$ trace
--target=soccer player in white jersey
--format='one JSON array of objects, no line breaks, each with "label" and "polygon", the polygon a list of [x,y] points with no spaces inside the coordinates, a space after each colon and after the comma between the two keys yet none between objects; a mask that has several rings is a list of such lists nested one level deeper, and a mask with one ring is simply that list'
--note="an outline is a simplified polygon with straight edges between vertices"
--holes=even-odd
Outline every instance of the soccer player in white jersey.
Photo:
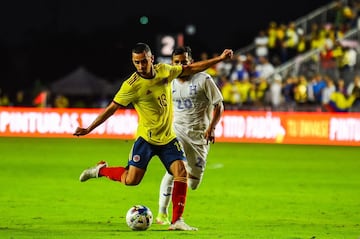
[{"label": "soccer player in white jersey", "polygon": [[[222,95],[214,81],[210,75],[204,72],[200,72],[189,76],[179,77],[171,82],[174,117],[173,126],[178,139],[182,145],[187,159],[185,165],[187,172],[187,179],[188,187],[194,190],[198,188],[202,180],[206,164],[206,161],[210,146],[209,142],[215,143],[215,128],[220,119],[224,109]],[[161,182],[159,196],[159,210],[156,219],[156,223],[161,224],[170,224],[168,217],[168,209],[171,198],[173,186],[173,176],[166,172]],[[193,61],[191,47],[177,47],[172,54],[172,65],[190,65]]]}]

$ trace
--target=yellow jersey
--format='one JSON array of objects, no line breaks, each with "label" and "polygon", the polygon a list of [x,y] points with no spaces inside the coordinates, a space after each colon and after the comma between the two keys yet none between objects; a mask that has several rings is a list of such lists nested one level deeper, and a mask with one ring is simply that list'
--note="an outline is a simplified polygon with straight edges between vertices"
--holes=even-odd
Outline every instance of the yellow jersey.
[{"label": "yellow jersey", "polygon": [[137,138],[141,136],[143,138],[148,142],[155,145],[164,145],[168,143],[176,137],[175,133],[172,127],[173,118],[172,105],[171,81],[178,77],[182,72],[182,65],[171,65],[163,63],[154,64],[155,75],[153,78],[149,79],[144,78],[135,72],[126,80],[125,80],[113,99],[114,102],[127,107],[131,103],[137,112],[139,119],[136,137]]}]

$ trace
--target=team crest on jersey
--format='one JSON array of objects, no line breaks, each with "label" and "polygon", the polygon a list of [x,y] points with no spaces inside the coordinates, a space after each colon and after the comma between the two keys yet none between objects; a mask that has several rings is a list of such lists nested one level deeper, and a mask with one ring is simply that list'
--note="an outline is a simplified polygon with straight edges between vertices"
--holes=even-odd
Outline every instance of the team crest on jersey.
[{"label": "team crest on jersey", "polygon": [[132,159],[134,162],[139,162],[140,160],[140,155],[134,155]]},{"label": "team crest on jersey", "polygon": [[190,85],[189,88],[189,93],[190,95],[197,94],[197,86],[195,85]]}]

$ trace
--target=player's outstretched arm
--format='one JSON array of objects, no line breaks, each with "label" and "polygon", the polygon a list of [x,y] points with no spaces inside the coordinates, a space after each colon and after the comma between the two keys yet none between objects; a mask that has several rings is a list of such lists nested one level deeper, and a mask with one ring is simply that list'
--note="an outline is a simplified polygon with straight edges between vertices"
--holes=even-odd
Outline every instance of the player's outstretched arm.
[{"label": "player's outstretched arm", "polygon": [[225,49],[222,54],[216,57],[211,58],[207,60],[199,61],[192,63],[188,65],[184,65],[183,67],[183,71],[180,76],[187,76],[203,71],[212,66],[222,61],[233,58],[233,50],[229,49]]},{"label": "player's outstretched arm", "polygon": [[91,123],[89,127],[85,128],[77,127],[77,128],[73,134],[75,136],[81,136],[86,135],[89,133],[94,129],[105,121],[112,115],[113,115],[120,106],[117,104],[113,102],[111,102],[105,109],[101,114],[99,114],[97,118]]}]

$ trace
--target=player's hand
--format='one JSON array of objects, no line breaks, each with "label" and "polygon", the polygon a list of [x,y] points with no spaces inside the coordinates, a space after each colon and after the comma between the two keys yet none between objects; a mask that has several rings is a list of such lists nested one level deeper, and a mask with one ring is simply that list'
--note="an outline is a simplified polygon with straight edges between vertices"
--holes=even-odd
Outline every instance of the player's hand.
[{"label": "player's hand", "polygon": [[75,136],[80,136],[88,134],[90,132],[85,128],[77,127],[74,133],[72,134]]},{"label": "player's hand", "polygon": [[225,49],[221,55],[221,58],[225,60],[226,59],[232,59],[233,57],[233,50],[229,49]]},{"label": "player's hand", "polygon": [[207,142],[208,145],[209,143],[210,141],[213,145],[215,142],[215,131],[214,133],[215,129],[213,128],[209,128],[211,129],[207,129],[205,132],[205,138]]}]

